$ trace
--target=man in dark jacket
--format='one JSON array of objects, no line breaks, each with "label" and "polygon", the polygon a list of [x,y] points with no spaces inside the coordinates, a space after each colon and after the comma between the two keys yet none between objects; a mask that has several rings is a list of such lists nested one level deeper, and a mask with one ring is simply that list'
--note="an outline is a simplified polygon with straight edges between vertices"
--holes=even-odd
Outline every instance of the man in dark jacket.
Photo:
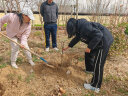
[{"label": "man in dark jacket", "polygon": [[52,1],[54,0],[48,0],[42,3],[40,8],[40,12],[43,18],[44,23],[44,27],[46,40],[46,51],[48,52],[49,51],[50,43],[49,38],[50,40],[50,33],[52,36],[52,47],[56,50],[58,50],[56,40],[57,26],[56,22],[57,24],[58,13],[58,7],[55,3],[55,2]]},{"label": "man in dark jacket", "polygon": [[67,28],[68,37],[71,38],[73,36],[75,36],[71,41],[67,47],[62,50],[66,50],[71,47],[71,48],[77,43],[80,41],[81,41],[87,44],[88,45],[86,49],[85,50],[85,60],[86,72],[88,72],[93,73],[93,77],[90,84],[86,84],[85,82],[84,87],[87,89],[89,89],[99,93],[101,85],[103,76],[103,70],[107,55],[110,47],[113,41],[113,38],[111,34],[107,28],[100,24],[95,22],[90,22],[85,19],[79,19],[77,20],[73,18],[68,19]]}]

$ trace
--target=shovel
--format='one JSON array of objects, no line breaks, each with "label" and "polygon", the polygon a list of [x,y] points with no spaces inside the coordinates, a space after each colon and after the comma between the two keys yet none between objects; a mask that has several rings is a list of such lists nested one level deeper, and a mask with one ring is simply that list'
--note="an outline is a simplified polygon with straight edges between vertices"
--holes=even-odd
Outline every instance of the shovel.
[{"label": "shovel", "polygon": [[[48,62],[42,57],[36,53],[32,51],[31,50],[24,47],[24,49],[28,51],[38,57],[43,61],[44,61],[47,66],[53,68],[54,68],[54,66],[50,64],[48,64]],[[20,46],[22,46],[22,45],[16,42],[7,36],[0,32],[0,34],[8,39],[13,42]]]}]

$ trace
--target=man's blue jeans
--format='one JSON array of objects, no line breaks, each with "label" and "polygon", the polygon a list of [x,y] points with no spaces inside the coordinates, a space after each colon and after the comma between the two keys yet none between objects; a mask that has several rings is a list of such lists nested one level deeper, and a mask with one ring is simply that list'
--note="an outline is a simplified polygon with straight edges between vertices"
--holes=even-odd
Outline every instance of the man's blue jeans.
[{"label": "man's blue jeans", "polygon": [[57,42],[56,44],[57,39],[56,41],[57,29],[57,24],[44,24],[45,35],[46,43],[46,48],[50,47],[50,33],[52,37],[52,46],[53,48],[57,47]]}]

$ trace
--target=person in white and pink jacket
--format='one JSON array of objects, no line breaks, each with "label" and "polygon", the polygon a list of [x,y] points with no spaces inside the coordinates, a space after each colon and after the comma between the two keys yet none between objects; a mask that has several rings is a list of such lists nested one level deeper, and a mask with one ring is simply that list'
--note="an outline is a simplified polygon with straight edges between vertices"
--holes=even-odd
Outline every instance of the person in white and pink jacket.
[{"label": "person in white and pink jacket", "polygon": [[[9,37],[16,42],[18,42],[23,46],[20,46],[22,48],[26,47],[26,48],[30,49],[29,48],[27,41],[27,40],[29,36],[31,31],[31,27],[30,20],[34,20],[34,17],[32,12],[29,8],[25,8],[20,12],[22,13],[9,13],[1,18],[0,19],[0,32],[2,27],[6,22],[7,24],[7,29],[6,27],[7,36]],[[11,63],[12,67],[17,68],[19,67],[16,64],[17,57],[19,52],[19,47],[17,44],[11,41],[10,40],[11,48]],[[32,62],[32,57],[30,52],[26,50],[24,50],[24,52],[30,64],[33,66],[35,65],[33,61]]]}]

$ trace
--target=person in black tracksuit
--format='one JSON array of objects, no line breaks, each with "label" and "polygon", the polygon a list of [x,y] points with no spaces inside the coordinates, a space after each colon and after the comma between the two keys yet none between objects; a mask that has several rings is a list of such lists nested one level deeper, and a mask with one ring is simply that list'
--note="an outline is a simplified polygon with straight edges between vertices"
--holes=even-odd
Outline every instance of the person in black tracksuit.
[{"label": "person in black tracksuit", "polygon": [[87,44],[88,45],[86,49],[85,50],[85,61],[86,71],[89,72],[93,73],[93,77],[90,84],[84,84],[84,87],[87,89],[93,90],[98,93],[101,86],[103,76],[103,72],[104,66],[109,49],[113,41],[113,38],[111,34],[108,29],[99,23],[94,22],[90,22],[85,19],[79,19],[77,20],[73,18],[70,18],[67,23],[67,29],[68,37],[71,38],[73,36],[75,36],[71,41],[67,47],[62,50],[68,50],[66,49],[71,48],[80,41],[81,41]]}]

